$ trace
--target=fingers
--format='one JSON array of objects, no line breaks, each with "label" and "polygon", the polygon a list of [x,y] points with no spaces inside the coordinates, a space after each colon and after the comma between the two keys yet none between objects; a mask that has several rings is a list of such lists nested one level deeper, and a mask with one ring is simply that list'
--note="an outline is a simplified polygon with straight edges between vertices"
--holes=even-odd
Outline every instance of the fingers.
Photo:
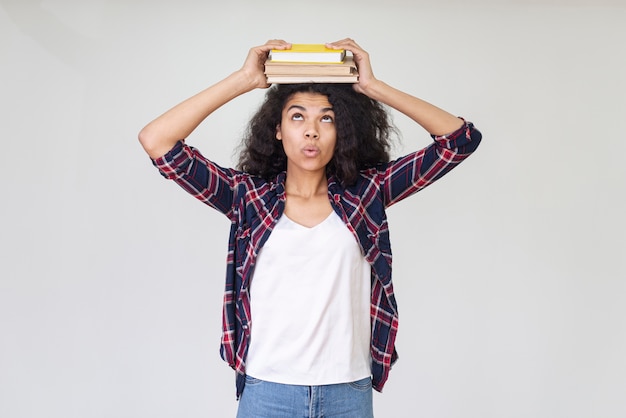
[{"label": "fingers", "polygon": [[278,39],[274,40],[269,40],[264,44],[250,48],[249,52],[241,69],[246,75],[253,85],[261,88],[265,88],[270,87],[268,86],[264,72],[264,64],[268,56],[269,51],[273,49],[286,49],[291,47],[291,44],[283,40]]},{"label": "fingers", "polygon": [[291,43],[289,43],[283,40],[268,40],[265,44],[253,47],[250,49],[248,57],[249,59],[251,58],[259,62],[264,62],[267,57],[269,52],[273,49],[287,49],[291,47]]},{"label": "fingers", "polygon": [[291,45],[291,43],[281,39],[274,39],[266,41],[269,44],[275,44],[281,46],[290,47]]},{"label": "fingers", "polygon": [[345,39],[325,44],[326,46],[334,49],[344,49],[348,50],[353,53],[361,51],[365,52],[353,39],[349,38],[345,38]]},{"label": "fingers", "polygon": [[267,56],[268,52],[273,49],[287,49],[291,47],[291,43],[289,43],[283,40],[268,40],[265,44],[253,47],[250,50],[250,55],[254,55],[259,57],[263,56]]},{"label": "fingers", "polygon": [[329,43],[330,44],[350,44],[357,45],[355,41],[351,38],[345,38],[342,40],[340,40]]},{"label": "fingers", "polygon": [[265,44],[260,47],[267,51],[268,51],[272,49],[288,49],[291,47],[291,43],[285,41],[281,39],[271,39],[273,40],[268,40]]},{"label": "fingers", "polygon": [[371,65],[368,53],[356,42],[350,38],[346,38],[341,40],[326,44],[327,47],[335,49],[343,49],[352,53],[359,72],[359,81],[354,84],[354,89],[359,92],[365,93],[369,85],[376,82]]},{"label": "fingers", "polygon": [[369,54],[352,39],[350,38],[345,38],[345,39],[326,44],[327,47],[335,49],[343,49],[348,51],[352,53],[356,62],[358,66],[364,65],[368,65],[367,63],[369,60]]}]

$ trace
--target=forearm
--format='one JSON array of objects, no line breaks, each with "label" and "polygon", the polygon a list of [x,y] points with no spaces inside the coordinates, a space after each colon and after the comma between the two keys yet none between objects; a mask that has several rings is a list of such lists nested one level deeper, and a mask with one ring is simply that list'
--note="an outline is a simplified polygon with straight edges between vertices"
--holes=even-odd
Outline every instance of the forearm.
[{"label": "forearm", "polygon": [[463,125],[463,120],[425,101],[394,88],[379,80],[375,80],[367,85],[364,89],[364,93],[371,98],[379,101],[406,115],[420,125],[431,134],[436,135],[444,135],[455,131]]},{"label": "forearm", "polygon": [[257,87],[242,71],[236,71],[226,78],[177,105],[158,117],[143,128],[139,134],[139,141],[150,157],[154,159],[162,156],[170,150],[178,140],[187,138],[203,120],[220,107],[236,97]]}]

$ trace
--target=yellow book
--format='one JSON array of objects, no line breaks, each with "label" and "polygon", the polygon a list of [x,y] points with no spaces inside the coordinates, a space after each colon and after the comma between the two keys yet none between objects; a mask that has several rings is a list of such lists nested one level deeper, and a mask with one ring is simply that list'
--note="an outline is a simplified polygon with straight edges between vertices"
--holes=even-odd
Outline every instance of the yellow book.
[{"label": "yellow book", "polygon": [[334,49],[326,48],[324,44],[292,44],[291,49],[282,50],[274,49],[270,51],[269,57],[272,62],[289,62],[312,63],[340,63],[344,60],[346,53],[344,49]]}]

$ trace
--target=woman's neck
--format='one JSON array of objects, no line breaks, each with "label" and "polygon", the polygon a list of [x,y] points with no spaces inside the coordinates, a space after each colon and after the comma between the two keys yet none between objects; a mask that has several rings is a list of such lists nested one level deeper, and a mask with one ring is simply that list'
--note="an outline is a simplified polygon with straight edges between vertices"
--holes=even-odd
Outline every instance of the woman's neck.
[{"label": "woman's neck", "polygon": [[290,175],[288,172],[285,182],[286,201],[285,202],[284,214],[290,219],[295,222],[306,227],[313,227],[327,218],[332,211],[332,207],[329,199],[327,195],[328,186],[325,174],[316,176],[312,175],[293,175],[293,171]]},{"label": "woman's neck", "polygon": [[327,195],[328,185],[325,173],[290,173],[288,170],[285,182],[285,190],[288,195],[297,196],[305,199],[321,195]]}]

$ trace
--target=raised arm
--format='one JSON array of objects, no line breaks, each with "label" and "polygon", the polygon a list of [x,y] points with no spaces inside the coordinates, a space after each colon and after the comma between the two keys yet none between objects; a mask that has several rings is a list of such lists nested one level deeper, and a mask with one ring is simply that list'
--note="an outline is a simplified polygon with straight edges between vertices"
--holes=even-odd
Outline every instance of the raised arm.
[{"label": "raised arm", "polygon": [[425,101],[394,88],[376,78],[373,73],[368,53],[364,50],[352,39],[345,39],[340,41],[327,44],[327,46],[350,51],[353,55],[359,71],[359,81],[354,86],[355,90],[391,107],[406,115],[419,124],[432,135],[443,135],[454,132],[462,126],[464,122],[459,118]]},{"label": "raised arm", "polygon": [[177,105],[152,121],[139,132],[139,140],[144,149],[151,158],[155,159],[164,155],[174,146],[176,142],[189,136],[203,120],[220,107],[236,97],[257,88],[268,88],[263,66],[268,53],[272,49],[282,49],[289,48],[290,44],[281,40],[272,40],[263,45],[251,48],[242,67],[217,83]]}]

